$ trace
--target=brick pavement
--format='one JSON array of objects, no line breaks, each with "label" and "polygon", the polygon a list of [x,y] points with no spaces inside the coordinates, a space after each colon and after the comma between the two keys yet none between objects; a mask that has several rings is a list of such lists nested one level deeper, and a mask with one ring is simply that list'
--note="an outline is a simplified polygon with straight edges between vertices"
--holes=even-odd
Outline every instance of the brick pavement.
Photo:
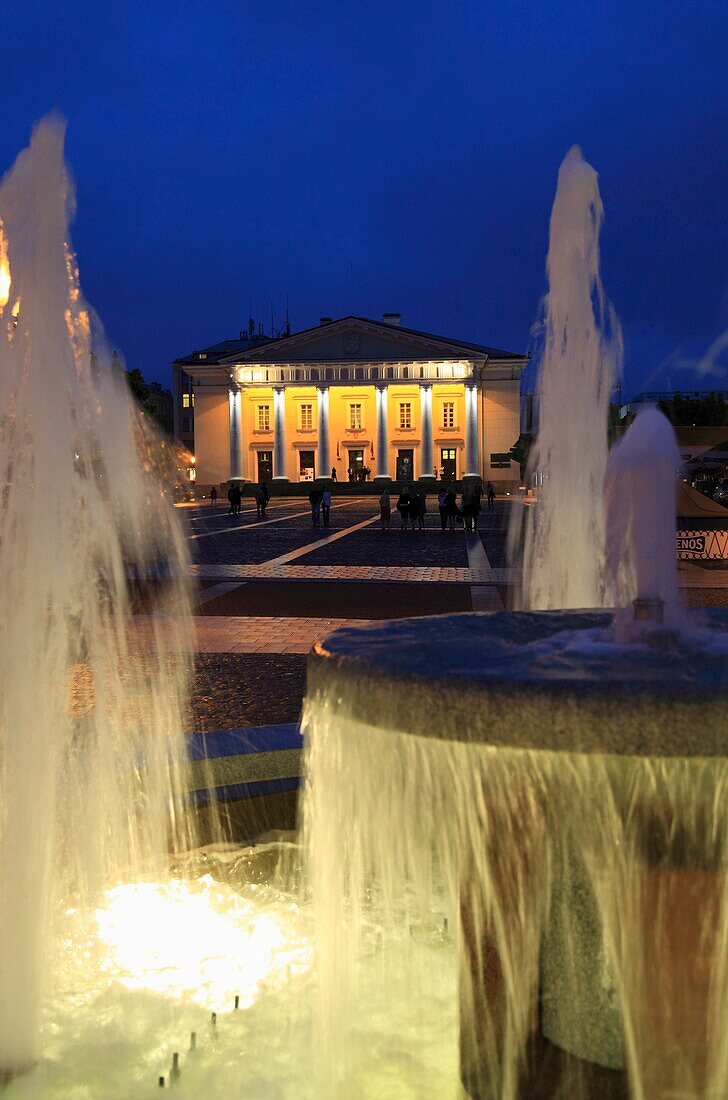
[{"label": "brick pavement", "polygon": [[[387,535],[378,530],[376,498],[336,498],[329,528],[313,528],[306,498],[273,498],[264,520],[258,520],[251,503],[246,500],[240,518],[229,517],[226,507],[190,507],[184,511],[194,562],[191,573],[206,586],[200,593],[195,623],[199,649],[194,719],[201,729],[296,720],[304,689],[304,656],[315,640],[340,625],[399,614],[423,614],[444,610],[494,610],[504,606],[518,577],[506,564],[507,524],[511,502],[498,501],[495,510],[481,512],[479,532],[470,536],[461,531],[441,533],[437,514],[430,508],[425,532],[400,532],[396,516]],[[680,563],[679,582],[691,604],[724,603],[728,597],[728,572]]]}]

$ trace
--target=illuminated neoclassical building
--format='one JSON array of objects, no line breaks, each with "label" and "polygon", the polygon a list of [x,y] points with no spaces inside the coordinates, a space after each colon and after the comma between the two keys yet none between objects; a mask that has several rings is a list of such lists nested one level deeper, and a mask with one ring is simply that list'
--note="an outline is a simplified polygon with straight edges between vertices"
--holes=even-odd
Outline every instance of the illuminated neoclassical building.
[{"label": "illuminated neoclassical building", "polygon": [[519,436],[519,379],[528,357],[401,327],[398,314],[385,314],[383,322],[352,316],[337,320],[323,318],[318,326],[274,339],[250,335],[197,351],[174,362],[175,428],[178,438],[189,438],[193,426],[198,484],[202,487],[225,482],[229,477],[303,482],[335,475],[341,483],[369,472],[370,480],[456,480],[475,473],[505,492],[518,485],[519,469],[506,453]]}]

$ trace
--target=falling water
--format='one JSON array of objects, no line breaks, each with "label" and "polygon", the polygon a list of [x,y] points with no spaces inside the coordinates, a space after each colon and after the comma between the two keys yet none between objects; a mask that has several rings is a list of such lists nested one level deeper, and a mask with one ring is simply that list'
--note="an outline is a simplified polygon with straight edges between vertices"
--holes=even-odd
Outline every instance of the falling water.
[{"label": "falling water", "polygon": [[[728,1089],[726,938],[728,931],[728,764],[725,752],[725,614],[715,635],[667,654],[642,647],[635,653],[614,642],[607,613],[557,616],[495,616],[492,628],[500,641],[487,652],[495,674],[479,665],[474,643],[484,620],[476,615],[432,619],[424,642],[422,620],[335,634],[328,668],[312,665],[304,721],[308,743],[305,824],[317,921],[317,976],[319,984],[320,1096],[351,1095],[355,1073],[351,1053],[362,978],[377,957],[383,1000],[407,996],[421,1018],[424,1045],[429,1007],[416,958],[407,972],[393,963],[407,940],[436,945],[454,941],[459,959],[460,1071],[470,1095],[478,1100],[512,1100],[528,1096],[606,1096],[637,1100],[718,1100]],[[684,704],[673,686],[697,678],[691,718],[700,728],[680,736],[691,755],[661,756],[672,707]],[[532,692],[541,679],[575,686],[575,705],[555,718]],[[386,1045],[395,1058],[402,1034],[371,1037],[373,1057]],[[564,735],[564,721],[574,736],[550,750],[548,740]]]},{"label": "falling water", "polygon": [[625,610],[617,613],[616,628],[621,640],[629,640],[632,601],[636,598],[661,602],[664,624],[674,627],[680,621],[682,609],[678,597],[677,561],[675,547],[675,502],[676,480],[682,461],[672,425],[660,410],[649,408],[641,411],[622,439],[614,445],[609,456],[605,481],[605,495],[607,526],[607,573],[611,580],[617,608]]},{"label": "falling water", "polygon": [[511,557],[514,561],[524,540],[522,606],[529,609],[596,607],[609,604],[604,575],[605,541],[602,489],[607,459],[607,416],[610,393],[621,368],[622,350],[619,322],[603,291],[600,272],[599,237],[603,216],[597,173],[583,158],[579,147],[573,146],[561,165],[551,219],[547,268],[549,287],[545,300],[544,343],[538,372],[539,430],[529,463],[530,471],[544,476],[537,506],[526,507],[524,532],[520,515],[515,518],[510,535]]},{"label": "falling water", "polygon": [[[51,921],[59,906],[84,904],[129,875],[144,875],[162,867],[169,845],[187,844],[186,825],[178,812],[184,754],[181,732],[190,647],[185,546],[172,509],[162,495],[158,473],[161,449],[135,409],[122,374],[110,364],[96,320],[81,296],[68,230],[74,193],[63,159],[64,124],[53,116],[40,123],[0,187],[0,464],[3,474],[3,505],[0,517],[0,663],[3,673],[0,694],[0,1077],[28,1068],[38,1055],[39,1016],[47,973]],[[129,578],[152,573],[157,581],[134,594]],[[142,602],[164,614],[132,617]]]}]

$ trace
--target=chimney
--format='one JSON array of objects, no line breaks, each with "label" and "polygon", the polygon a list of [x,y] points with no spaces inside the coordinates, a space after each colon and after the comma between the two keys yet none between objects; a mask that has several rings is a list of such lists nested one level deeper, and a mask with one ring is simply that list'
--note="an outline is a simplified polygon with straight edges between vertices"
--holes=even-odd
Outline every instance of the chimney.
[{"label": "chimney", "polygon": [[385,312],[383,315],[383,322],[392,325],[397,326],[401,326],[401,313],[395,312]]},{"label": "chimney", "polygon": [[320,317],[320,325],[329,324],[327,323],[332,323],[332,318],[327,316],[322,316],[324,317]]}]

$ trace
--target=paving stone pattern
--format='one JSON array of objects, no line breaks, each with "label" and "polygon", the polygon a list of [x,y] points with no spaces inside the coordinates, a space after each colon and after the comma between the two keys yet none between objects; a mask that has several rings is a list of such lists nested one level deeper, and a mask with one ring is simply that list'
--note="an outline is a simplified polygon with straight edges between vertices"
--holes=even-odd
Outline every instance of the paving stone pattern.
[{"label": "paving stone pattern", "polygon": [[[273,499],[263,520],[258,520],[248,498],[239,517],[230,517],[224,504],[216,512],[207,505],[183,509],[199,594],[196,621],[199,651],[192,703],[192,728],[203,730],[293,722],[299,718],[305,687],[305,657],[313,642],[342,623],[513,606],[517,575],[506,562],[507,526],[513,502],[498,500],[494,511],[482,510],[477,540],[466,540],[462,528],[442,534],[436,508],[430,506],[425,532],[401,532],[399,516],[394,512],[390,531],[383,535],[376,520],[378,507],[375,498],[334,499],[330,527],[312,528],[307,499]],[[702,569],[694,563],[680,563],[679,582],[690,607],[728,604],[728,571]],[[342,535],[336,541],[326,542],[332,535]],[[148,629],[139,618],[140,631]]]}]

